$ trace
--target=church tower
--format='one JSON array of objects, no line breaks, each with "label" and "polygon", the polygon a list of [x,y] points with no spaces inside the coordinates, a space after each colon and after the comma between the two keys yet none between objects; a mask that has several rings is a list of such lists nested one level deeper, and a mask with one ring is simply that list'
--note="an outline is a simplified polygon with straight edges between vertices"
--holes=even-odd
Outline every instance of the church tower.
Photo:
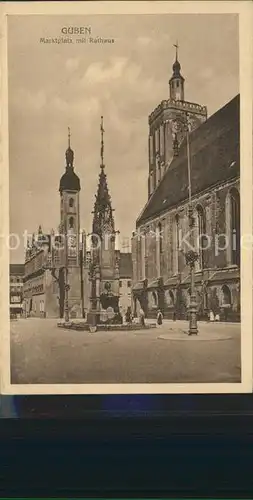
[{"label": "church tower", "polygon": [[177,42],[174,46],[176,50],[175,59],[172,68],[172,75],[169,81],[169,98],[160,103],[149,116],[149,167],[148,190],[148,197],[150,197],[160,183],[166,171],[169,167],[174,157],[178,155],[181,144],[186,134],[186,123],[188,124],[190,133],[207,119],[207,108],[198,104],[190,102],[185,100],[185,80],[181,73],[181,66],[179,61],[178,52],[179,47]]},{"label": "church tower", "polygon": [[119,296],[119,262],[120,252],[118,246],[118,233],[115,229],[115,225],[111,200],[108,187],[104,161],[104,134],[103,117],[101,117],[101,123],[100,127],[101,135],[101,148],[100,152],[101,156],[100,171],[98,184],[93,213],[92,234],[92,250],[90,279],[91,283],[91,295],[92,309],[96,309],[97,312],[111,308],[116,312],[118,308]]},{"label": "church tower", "polygon": [[61,177],[59,190],[60,194],[60,233],[68,235],[69,260],[74,265],[78,265],[79,251],[80,216],[80,212],[79,195],[81,187],[80,186],[80,180],[74,171],[74,153],[70,145],[70,129],[68,129],[68,147],[65,154],[66,162],[66,168],[65,172]]}]

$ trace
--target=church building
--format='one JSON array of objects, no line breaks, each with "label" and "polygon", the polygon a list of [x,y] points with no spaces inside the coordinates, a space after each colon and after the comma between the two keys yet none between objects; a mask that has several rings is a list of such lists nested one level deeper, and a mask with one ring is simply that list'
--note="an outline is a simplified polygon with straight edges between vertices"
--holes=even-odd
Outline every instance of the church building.
[{"label": "church building", "polygon": [[[190,189],[194,224],[194,248],[198,255],[195,265],[195,279],[198,308],[198,318],[206,318],[211,312],[219,318],[235,321],[240,319],[240,154],[239,127],[240,101],[238,95],[207,119],[207,107],[185,100],[185,83],[178,58],[178,48],[176,45],[176,56],[171,77],[169,81],[169,99],[162,101],[149,117],[149,168],[147,202],[136,222],[136,230],[132,238],[133,282],[132,294],[135,315],[141,306],[147,317],[155,317],[159,308],[167,318],[187,319],[190,298],[190,270],[184,255],[189,249],[188,239],[189,227],[189,193]],[[189,174],[192,182],[189,187]]]}]

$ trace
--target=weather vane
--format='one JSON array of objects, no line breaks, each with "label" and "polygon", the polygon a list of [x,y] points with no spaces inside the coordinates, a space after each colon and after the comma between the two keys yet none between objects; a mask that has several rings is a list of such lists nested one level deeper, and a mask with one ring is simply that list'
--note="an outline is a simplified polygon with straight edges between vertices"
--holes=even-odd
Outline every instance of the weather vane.
[{"label": "weather vane", "polygon": [[176,49],[176,61],[178,58],[178,48],[179,50],[178,40],[175,45],[174,43],[173,45]]}]

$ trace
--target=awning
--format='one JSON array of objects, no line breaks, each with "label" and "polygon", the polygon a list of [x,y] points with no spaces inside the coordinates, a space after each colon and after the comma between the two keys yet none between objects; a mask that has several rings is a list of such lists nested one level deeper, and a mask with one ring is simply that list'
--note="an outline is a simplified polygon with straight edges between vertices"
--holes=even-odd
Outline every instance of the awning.
[{"label": "awning", "polygon": [[135,284],[132,288],[133,292],[134,291],[142,290],[143,288],[143,282],[139,282]]},{"label": "awning", "polygon": [[23,306],[23,304],[10,304],[9,307],[11,309],[21,309]]},{"label": "awning", "polygon": [[178,277],[176,276],[169,278],[164,282],[164,286],[174,286],[178,284],[179,282]]},{"label": "awning", "polygon": [[150,283],[148,283],[148,288],[154,288],[158,287],[158,279],[155,280]]},{"label": "awning", "polygon": [[234,268],[232,269],[225,269],[218,271],[214,272],[211,277],[210,275],[209,281],[222,281],[235,280],[239,280],[240,278],[240,272],[238,268]]},{"label": "awning", "polygon": [[[190,286],[191,278],[190,274],[188,275],[181,281],[181,285],[187,285],[189,284]],[[203,282],[203,278],[202,274],[195,274],[195,277],[194,282],[199,284]]]}]

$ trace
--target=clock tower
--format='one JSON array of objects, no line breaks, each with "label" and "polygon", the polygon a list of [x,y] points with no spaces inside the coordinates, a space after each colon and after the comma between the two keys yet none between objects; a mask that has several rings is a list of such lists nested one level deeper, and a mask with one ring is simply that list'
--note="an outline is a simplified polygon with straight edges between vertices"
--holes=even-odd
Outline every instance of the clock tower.
[{"label": "clock tower", "polygon": [[59,190],[60,194],[60,232],[65,235],[67,235],[68,243],[68,253],[70,264],[78,266],[79,252],[80,215],[79,196],[81,187],[80,186],[80,180],[74,171],[74,153],[70,145],[70,129],[68,129],[68,147],[65,154],[66,162],[66,167],[65,172],[61,178]]},{"label": "clock tower", "polygon": [[160,102],[160,103],[152,112],[149,116],[149,167],[148,190],[148,197],[152,196],[153,193],[162,180],[174,157],[178,155],[180,147],[186,135],[186,122],[189,124],[190,132],[195,129],[207,119],[207,107],[185,100],[185,80],[181,73],[181,66],[178,56],[178,42],[174,46],[176,50],[175,59],[172,68],[172,75],[169,81],[169,98]]}]

